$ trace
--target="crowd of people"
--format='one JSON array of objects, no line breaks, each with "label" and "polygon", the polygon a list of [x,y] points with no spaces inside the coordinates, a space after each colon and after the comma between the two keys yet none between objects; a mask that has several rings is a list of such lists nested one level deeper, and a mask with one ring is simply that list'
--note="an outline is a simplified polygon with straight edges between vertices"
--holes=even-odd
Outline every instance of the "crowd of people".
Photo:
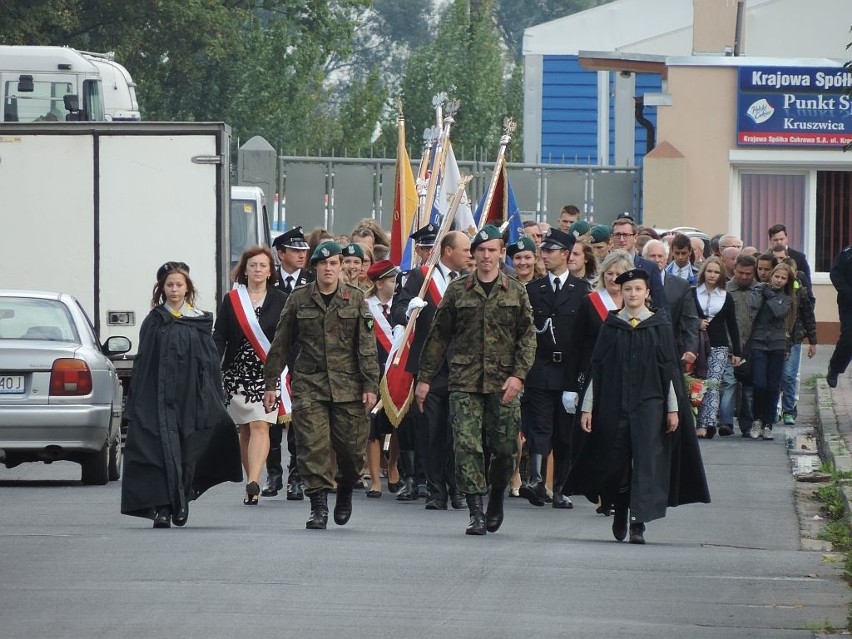
[{"label": "crowd of people", "polygon": [[[426,510],[469,509],[468,535],[485,535],[501,528],[506,495],[527,500],[532,506],[573,509],[572,495],[583,495],[596,504],[598,514],[611,517],[613,537],[643,545],[646,523],[665,516],[666,507],[710,501],[698,440],[734,436],[771,441],[778,423],[796,424],[801,349],[813,358],[817,342],[810,268],[804,254],[788,246],[784,225],[768,228],[764,250],[747,246],[734,234],[709,239],[638,226],[630,214],[621,214],[609,225],[589,225],[574,206],[565,206],[555,225],[526,221],[522,238],[510,243],[501,229],[488,224],[473,236],[428,224],[413,233],[415,266],[405,273],[389,260],[389,237],[372,219],[363,220],[348,237],[294,228],[276,238],[272,248],[247,249],[231,274],[235,285],[222,301],[217,318],[196,309],[188,265],[170,261],[158,270],[150,315],[145,321],[127,408],[129,424],[121,512],[153,519],[155,528],[186,524],[189,502],[215,483],[246,480],[243,504],[254,506],[284,490],[283,442],[289,450],[286,500],[310,500],[309,529],[326,529],[329,515],[328,494],[335,494],[333,520],[340,526],[350,521],[356,490],[373,499],[388,493],[401,502],[424,500]],[[391,351],[409,321],[413,338],[403,366],[413,379],[411,404],[396,428],[383,410],[373,411]],[[852,354],[852,276],[843,289],[852,254],[849,248],[836,260],[831,279],[850,307],[828,377],[833,386]],[[691,398],[684,379],[700,380],[701,395]]]}]

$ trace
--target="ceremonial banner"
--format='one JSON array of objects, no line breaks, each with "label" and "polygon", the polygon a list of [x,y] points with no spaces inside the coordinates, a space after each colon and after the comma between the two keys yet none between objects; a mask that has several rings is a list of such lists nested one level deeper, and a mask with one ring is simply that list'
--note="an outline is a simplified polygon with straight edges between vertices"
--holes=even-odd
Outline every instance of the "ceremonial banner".
[{"label": "ceremonial banner", "polygon": [[[458,188],[462,178],[452,146],[449,146],[445,169],[441,177],[440,192],[436,200],[441,220],[445,217],[450,207],[453,196]],[[455,217],[455,228],[472,236],[476,231],[476,225],[474,220],[470,201],[464,192]]]},{"label": "ceremonial banner", "polygon": [[[394,427],[398,427],[409,408],[413,398],[414,375],[406,370],[409,355],[414,333],[397,329],[387,361],[384,375],[380,381],[380,394],[383,408],[390,422]],[[394,363],[397,358],[397,354],[401,355],[398,362]]]},{"label": "ceremonial banner", "polygon": [[[404,270],[410,268],[411,251],[406,249],[418,204],[418,198],[411,163],[405,145],[404,121],[399,121],[399,139],[397,155],[393,216],[391,234],[390,260]],[[404,264],[404,256],[408,254],[408,264]]]},{"label": "ceremonial banner", "polygon": [[508,243],[516,242],[524,233],[519,209],[512,189],[508,179],[504,162],[499,170],[492,197],[488,206],[488,210],[485,210],[488,193],[484,194],[477,207],[473,217],[476,228],[480,228],[486,224],[490,223],[500,227],[508,228]]}]

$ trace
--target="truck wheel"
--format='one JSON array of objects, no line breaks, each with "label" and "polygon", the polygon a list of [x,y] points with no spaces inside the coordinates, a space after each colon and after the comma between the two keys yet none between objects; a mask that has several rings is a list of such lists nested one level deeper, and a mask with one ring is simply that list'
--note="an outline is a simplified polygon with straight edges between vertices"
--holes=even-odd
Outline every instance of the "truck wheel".
[{"label": "truck wheel", "polygon": [[87,454],[81,462],[82,470],[81,480],[83,485],[104,485],[108,483],[108,443],[106,441],[98,452]]},{"label": "truck wheel", "polygon": [[120,479],[123,465],[123,457],[122,438],[120,432],[109,446],[108,465],[108,477],[109,481],[116,481]]}]

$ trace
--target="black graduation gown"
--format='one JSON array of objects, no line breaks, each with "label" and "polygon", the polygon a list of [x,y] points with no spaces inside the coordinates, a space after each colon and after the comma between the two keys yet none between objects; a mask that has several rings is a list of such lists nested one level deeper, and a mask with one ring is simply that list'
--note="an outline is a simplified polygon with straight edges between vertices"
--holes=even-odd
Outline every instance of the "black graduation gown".
[{"label": "black graduation gown", "polygon": [[[710,498],[691,411],[675,351],[673,335],[668,318],[658,312],[633,328],[613,311],[602,326],[592,358],[590,371],[594,392],[591,434],[581,433],[564,494],[583,494],[594,503],[599,496],[610,494],[624,471],[616,459],[623,459],[615,445],[620,429],[629,429],[632,459],[630,510],[637,520],[646,522],[664,517],[667,507],[696,502],[709,503]],[[666,434],[666,399],[671,381],[678,397],[679,427],[674,434]]]},{"label": "black graduation gown", "polygon": [[196,317],[175,317],[162,307],[155,307],[141,325],[139,349],[135,362],[125,413],[128,421],[128,432],[124,456],[121,513],[151,519],[156,506],[170,505],[174,513],[212,486],[227,481],[242,482],[242,472],[238,437],[235,426],[224,406],[218,353],[211,337],[213,320],[209,313]]}]

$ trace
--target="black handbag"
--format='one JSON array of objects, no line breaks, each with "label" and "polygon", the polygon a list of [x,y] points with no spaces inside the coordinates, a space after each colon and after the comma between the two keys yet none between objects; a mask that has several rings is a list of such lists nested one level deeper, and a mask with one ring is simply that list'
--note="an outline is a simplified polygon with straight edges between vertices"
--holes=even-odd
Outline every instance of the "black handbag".
[{"label": "black handbag", "polygon": [[706,330],[700,330],[698,333],[698,346],[694,368],[694,376],[701,379],[706,379],[709,371],[709,362],[711,354],[711,347],[709,337]]}]

